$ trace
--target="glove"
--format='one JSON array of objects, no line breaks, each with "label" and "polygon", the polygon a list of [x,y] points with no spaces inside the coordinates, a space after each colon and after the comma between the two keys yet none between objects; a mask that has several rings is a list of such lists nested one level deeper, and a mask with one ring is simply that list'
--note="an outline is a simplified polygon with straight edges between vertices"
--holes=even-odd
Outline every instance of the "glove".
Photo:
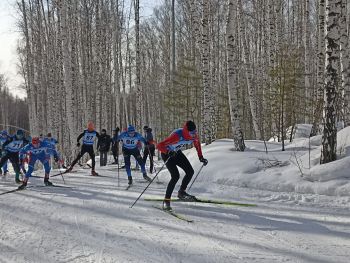
[{"label": "glove", "polygon": [[177,153],[176,151],[168,151],[168,153],[167,153],[169,157],[170,158],[174,157],[178,154]]},{"label": "glove", "polygon": [[149,145],[149,143],[150,142],[146,141],[145,145]]},{"label": "glove", "polygon": [[205,166],[208,164],[208,160],[206,159],[202,156],[200,158],[199,156],[199,161],[203,163],[204,167]]},{"label": "glove", "polygon": [[1,155],[2,157],[6,156],[8,152],[5,150],[3,151],[2,151]]},{"label": "glove", "polygon": [[77,144],[77,147],[81,147],[79,146],[81,145],[79,141]]},{"label": "glove", "polygon": [[56,163],[59,162],[59,158],[58,157],[54,157],[54,160]]}]

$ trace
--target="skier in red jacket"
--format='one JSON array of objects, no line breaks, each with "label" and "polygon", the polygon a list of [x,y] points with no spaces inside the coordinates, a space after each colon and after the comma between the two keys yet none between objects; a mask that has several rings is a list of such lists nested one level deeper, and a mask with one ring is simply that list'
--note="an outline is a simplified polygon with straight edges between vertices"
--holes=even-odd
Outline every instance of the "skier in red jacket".
[{"label": "skier in red jacket", "polygon": [[177,166],[181,168],[185,171],[185,175],[182,181],[180,189],[178,192],[178,198],[183,200],[194,201],[196,200],[195,196],[190,195],[186,193],[186,189],[193,176],[194,172],[193,168],[186,156],[181,151],[185,146],[193,143],[197,151],[200,162],[207,166],[208,160],[203,157],[201,147],[200,141],[196,129],[196,124],[192,121],[187,121],[183,128],[177,129],[171,133],[171,135],[157,145],[157,149],[161,152],[162,159],[166,162],[166,166],[171,174],[171,179],[168,184],[164,201],[163,206],[164,210],[171,210],[170,202],[172,193],[178,180],[180,176]]}]

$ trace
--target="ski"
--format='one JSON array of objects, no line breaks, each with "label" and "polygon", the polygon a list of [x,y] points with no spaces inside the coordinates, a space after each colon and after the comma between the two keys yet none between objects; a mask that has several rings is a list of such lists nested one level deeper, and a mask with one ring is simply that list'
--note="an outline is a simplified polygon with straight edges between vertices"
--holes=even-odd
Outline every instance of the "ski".
[{"label": "ski", "polygon": [[55,174],[49,176],[51,177],[55,177],[69,173],[74,173],[78,171],[69,171],[68,173],[68,170],[66,170],[62,172]]},{"label": "ski", "polygon": [[167,210],[165,210],[161,207],[157,206],[151,206],[166,213],[172,216],[173,216],[178,219],[181,220],[191,223],[194,222],[194,221],[183,216],[177,213],[172,210],[171,211]]},{"label": "ski", "polygon": [[19,191],[25,190],[25,188],[23,189],[19,189],[18,188],[4,192],[0,193],[0,195],[3,195],[16,192]]},{"label": "ski", "polygon": [[[173,202],[195,202],[200,203],[219,204],[224,205],[239,206],[250,207],[254,207],[258,206],[256,204],[242,203],[227,201],[219,200],[205,199],[199,198],[195,198],[197,199],[192,201],[177,199],[179,198],[177,198],[170,200]],[[164,198],[146,198],[143,200],[148,201],[164,201]]]},{"label": "ski", "polygon": [[47,185],[49,186],[43,185],[31,185],[26,187],[29,188],[39,188],[44,187],[51,188],[49,187],[61,188],[65,188],[70,189],[74,188],[74,187],[59,185],[53,184],[55,185]]}]

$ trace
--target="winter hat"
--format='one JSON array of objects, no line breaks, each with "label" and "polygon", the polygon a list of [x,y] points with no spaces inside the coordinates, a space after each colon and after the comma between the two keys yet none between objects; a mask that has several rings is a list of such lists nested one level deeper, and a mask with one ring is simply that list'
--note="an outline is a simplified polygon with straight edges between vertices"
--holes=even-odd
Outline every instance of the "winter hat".
[{"label": "winter hat", "polygon": [[148,126],[144,126],[143,129],[143,130],[147,131],[149,127]]},{"label": "winter hat", "polygon": [[196,126],[194,122],[190,120],[186,122],[186,126],[188,131],[191,131],[189,132],[196,130]]},{"label": "winter hat", "polygon": [[102,133],[106,133],[106,129],[102,129],[101,131]]},{"label": "winter hat", "polygon": [[47,134],[47,138],[48,136],[49,138],[53,136],[52,135],[50,132]]},{"label": "winter hat", "polygon": [[8,135],[8,132],[6,130],[2,130],[1,133],[1,135],[6,136]]},{"label": "winter hat", "polygon": [[18,131],[17,129],[16,135],[17,139],[22,139],[24,137],[24,133],[23,130],[19,129]]},{"label": "winter hat", "polygon": [[41,142],[40,141],[39,137],[33,137],[32,140],[31,139],[33,145],[37,145]]},{"label": "winter hat", "polygon": [[91,121],[89,121],[87,125],[88,132],[89,130],[90,132],[95,130],[95,127],[93,122]]},{"label": "winter hat", "polygon": [[127,129],[127,132],[135,132],[135,129],[133,125],[129,125]]}]

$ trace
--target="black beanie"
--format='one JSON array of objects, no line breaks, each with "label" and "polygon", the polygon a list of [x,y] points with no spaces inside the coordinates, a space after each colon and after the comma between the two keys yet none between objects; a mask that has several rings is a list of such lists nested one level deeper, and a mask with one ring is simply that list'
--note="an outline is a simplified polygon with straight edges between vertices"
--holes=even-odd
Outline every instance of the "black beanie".
[{"label": "black beanie", "polygon": [[192,131],[196,130],[196,126],[194,122],[192,121],[188,121],[186,122],[186,126],[188,130],[188,131]]}]

